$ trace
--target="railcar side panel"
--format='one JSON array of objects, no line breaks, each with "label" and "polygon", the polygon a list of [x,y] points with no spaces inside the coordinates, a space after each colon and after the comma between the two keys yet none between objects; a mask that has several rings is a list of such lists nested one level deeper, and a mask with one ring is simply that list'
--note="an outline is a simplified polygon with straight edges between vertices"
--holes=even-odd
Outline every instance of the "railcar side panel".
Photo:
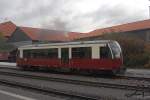
[{"label": "railcar side panel", "polygon": [[41,66],[48,67],[57,67],[61,66],[61,60],[57,59],[37,59],[31,58],[25,59],[27,58],[23,59],[18,59],[17,62],[18,66],[36,66],[43,67]]},{"label": "railcar side panel", "polygon": [[[86,44],[80,43],[82,44],[74,43],[71,46],[70,42],[68,45],[64,43],[63,46],[61,42],[61,44],[53,45],[51,43],[51,46],[42,44],[38,46],[35,46],[33,45],[20,48],[20,54],[18,57],[17,61],[17,65],[20,67],[28,67],[32,66],[37,67],[50,67],[48,68],[55,67],[80,69],[97,70],[117,70],[121,68],[123,64],[123,61],[121,53],[122,53],[121,50],[120,45],[113,41],[110,45],[110,41],[108,41],[105,43],[98,44],[98,42],[95,43],[91,42],[93,44],[88,44],[89,42]],[[52,51],[56,51],[58,52],[53,52],[52,54]],[[42,55],[40,54],[41,52],[42,54]],[[44,53],[44,57],[43,55]]]},{"label": "railcar side panel", "polygon": [[102,70],[106,70],[119,69],[122,64],[121,61],[121,59],[114,59],[116,60],[110,59],[73,59],[69,60],[68,64],[62,63],[63,62],[59,59],[34,59],[30,58],[28,59],[18,59],[18,61],[17,59],[18,65],[23,66],[36,66],[43,67],[41,66],[46,67],[66,67],[70,68],[85,69]]},{"label": "railcar side panel", "polygon": [[71,59],[70,62],[70,66],[74,68],[87,69],[91,69],[96,70],[94,69],[101,70],[106,70],[119,69],[122,64],[121,61],[121,59],[114,59],[116,60],[110,59]]}]

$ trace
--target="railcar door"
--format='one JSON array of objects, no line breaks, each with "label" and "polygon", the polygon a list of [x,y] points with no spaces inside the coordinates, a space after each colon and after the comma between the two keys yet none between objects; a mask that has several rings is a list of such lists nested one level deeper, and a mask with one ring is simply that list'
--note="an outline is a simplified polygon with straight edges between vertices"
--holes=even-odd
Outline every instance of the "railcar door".
[{"label": "railcar door", "polygon": [[61,61],[62,65],[67,66],[69,63],[69,48],[61,48]]}]

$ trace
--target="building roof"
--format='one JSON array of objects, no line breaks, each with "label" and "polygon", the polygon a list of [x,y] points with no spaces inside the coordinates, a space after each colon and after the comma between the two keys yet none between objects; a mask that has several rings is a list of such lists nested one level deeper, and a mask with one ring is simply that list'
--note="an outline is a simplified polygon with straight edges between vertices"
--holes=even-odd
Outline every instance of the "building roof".
[{"label": "building roof", "polygon": [[41,40],[48,41],[69,41],[74,39],[78,37],[80,33],[74,32],[70,32],[55,30],[51,30],[38,28],[24,27],[20,27],[21,30],[25,33],[33,40],[39,40],[43,41]]},{"label": "building roof", "polygon": [[0,25],[0,32],[6,37],[10,37],[15,30],[16,29],[16,25],[14,24],[10,21],[2,23]]},{"label": "building roof", "polygon": [[82,38],[97,36],[100,36],[106,33],[121,32],[126,32],[130,31],[139,30],[150,29],[150,19],[146,20],[140,21],[124,24],[115,26],[99,29],[97,29],[93,31],[87,33],[71,32],[55,30],[51,30],[38,28],[25,27],[21,27],[17,26],[10,21],[3,23],[0,24],[0,32],[2,32],[3,33],[5,37],[10,37],[12,34],[16,29],[16,27],[19,28],[33,40],[55,41],[69,41]]},{"label": "building roof", "polygon": [[19,28],[27,35],[33,40],[39,40],[43,41],[41,40],[48,41],[68,41],[73,40],[77,38],[78,38],[81,33],[75,32],[70,32],[55,30],[51,30],[38,28],[26,27],[17,26],[13,23],[10,21],[2,23],[0,25],[0,32],[6,37],[10,37],[16,29],[17,28]]},{"label": "building roof", "polygon": [[68,32],[69,40],[73,40],[77,39],[85,34],[86,33],[73,32]]},{"label": "building roof", "polygon": [[105,28],[97,29],[88,33],[87,34],[80,37],[80,38],[89,37],[102,35],[106,33],[112,33],[116,32],[114,33],[121,32],[126,32],[138,30],[150,29],[150,19],[146,20],[144,20],[135,22],[129,23],[124,24],[115,26]]}]

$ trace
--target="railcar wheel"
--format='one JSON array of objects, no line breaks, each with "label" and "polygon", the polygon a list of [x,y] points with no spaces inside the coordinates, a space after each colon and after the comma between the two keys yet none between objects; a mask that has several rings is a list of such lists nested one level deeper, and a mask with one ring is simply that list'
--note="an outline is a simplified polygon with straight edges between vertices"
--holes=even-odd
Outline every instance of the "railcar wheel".
[{"label": "railcar wheel", "polygon": [[119,74],[124,75],[127,69],[126,67],[122,67],[121,69],[120,67]]},{"label": "railcar wheel", "polygon": [[126,71],[126,69],[127,68],[123,67],[119,69],[112,70],[112,74],[115,75],[124,75]]},{"label": "railcar wheel", "polygon": [[115,69],[111,71],[111,74],[115,76],[116,75],[120,72],[119,71],[118,69]]},{"label": "railcar wheel", "polygon": [[24,71],[32,71],[33,69],[33,67],[29,66],[21,66],[20,69]]},{"label": "railcar wheel", "polygon": [[19,69],[24,71],[28,69],[24,66],[19,66]]}]

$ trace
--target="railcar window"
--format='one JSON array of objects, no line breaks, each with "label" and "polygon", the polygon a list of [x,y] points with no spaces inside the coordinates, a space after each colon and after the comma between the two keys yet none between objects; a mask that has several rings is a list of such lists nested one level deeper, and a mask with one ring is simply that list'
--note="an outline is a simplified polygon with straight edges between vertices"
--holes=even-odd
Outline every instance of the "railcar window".
[{"label": "railcar window", "polygon": [[48,58],[58,58],[58,48],[51,48],[53,49],[48,49]]},{"label": "railcar window", "polygon": [[31,50],[23,50],[23,57],[26,58],[30,58],[31,54]]},{"label": "railcar window", "polygon": [[22,55],[26,58],[58,58],[58,49],[57,48],[54,48],[50,49],[38,49],[28,50],[24,50],[24,55]]},{"label": "railcar window", "polygon": [[45,49],[41,50],[43,49],[39,49],[37,50],[33,50],[32,54],[34,58],[47,58],[47,53]]},{"label": "railcar window", "polygon": [[77,48],[72,48],[72,58],[91,58],[91,47],[79,47]]},{"label": "railcar window", "polygon": [[103,58],[101,59],[106,58],[111,58],[112,56],[111,57],[111,52],[108,46],[104,47],[100,47],[100,58]]},{"label": "railcar window", "polygon": [[18,57],[20,57],[20,51],[18,49],[16,55]]}]

